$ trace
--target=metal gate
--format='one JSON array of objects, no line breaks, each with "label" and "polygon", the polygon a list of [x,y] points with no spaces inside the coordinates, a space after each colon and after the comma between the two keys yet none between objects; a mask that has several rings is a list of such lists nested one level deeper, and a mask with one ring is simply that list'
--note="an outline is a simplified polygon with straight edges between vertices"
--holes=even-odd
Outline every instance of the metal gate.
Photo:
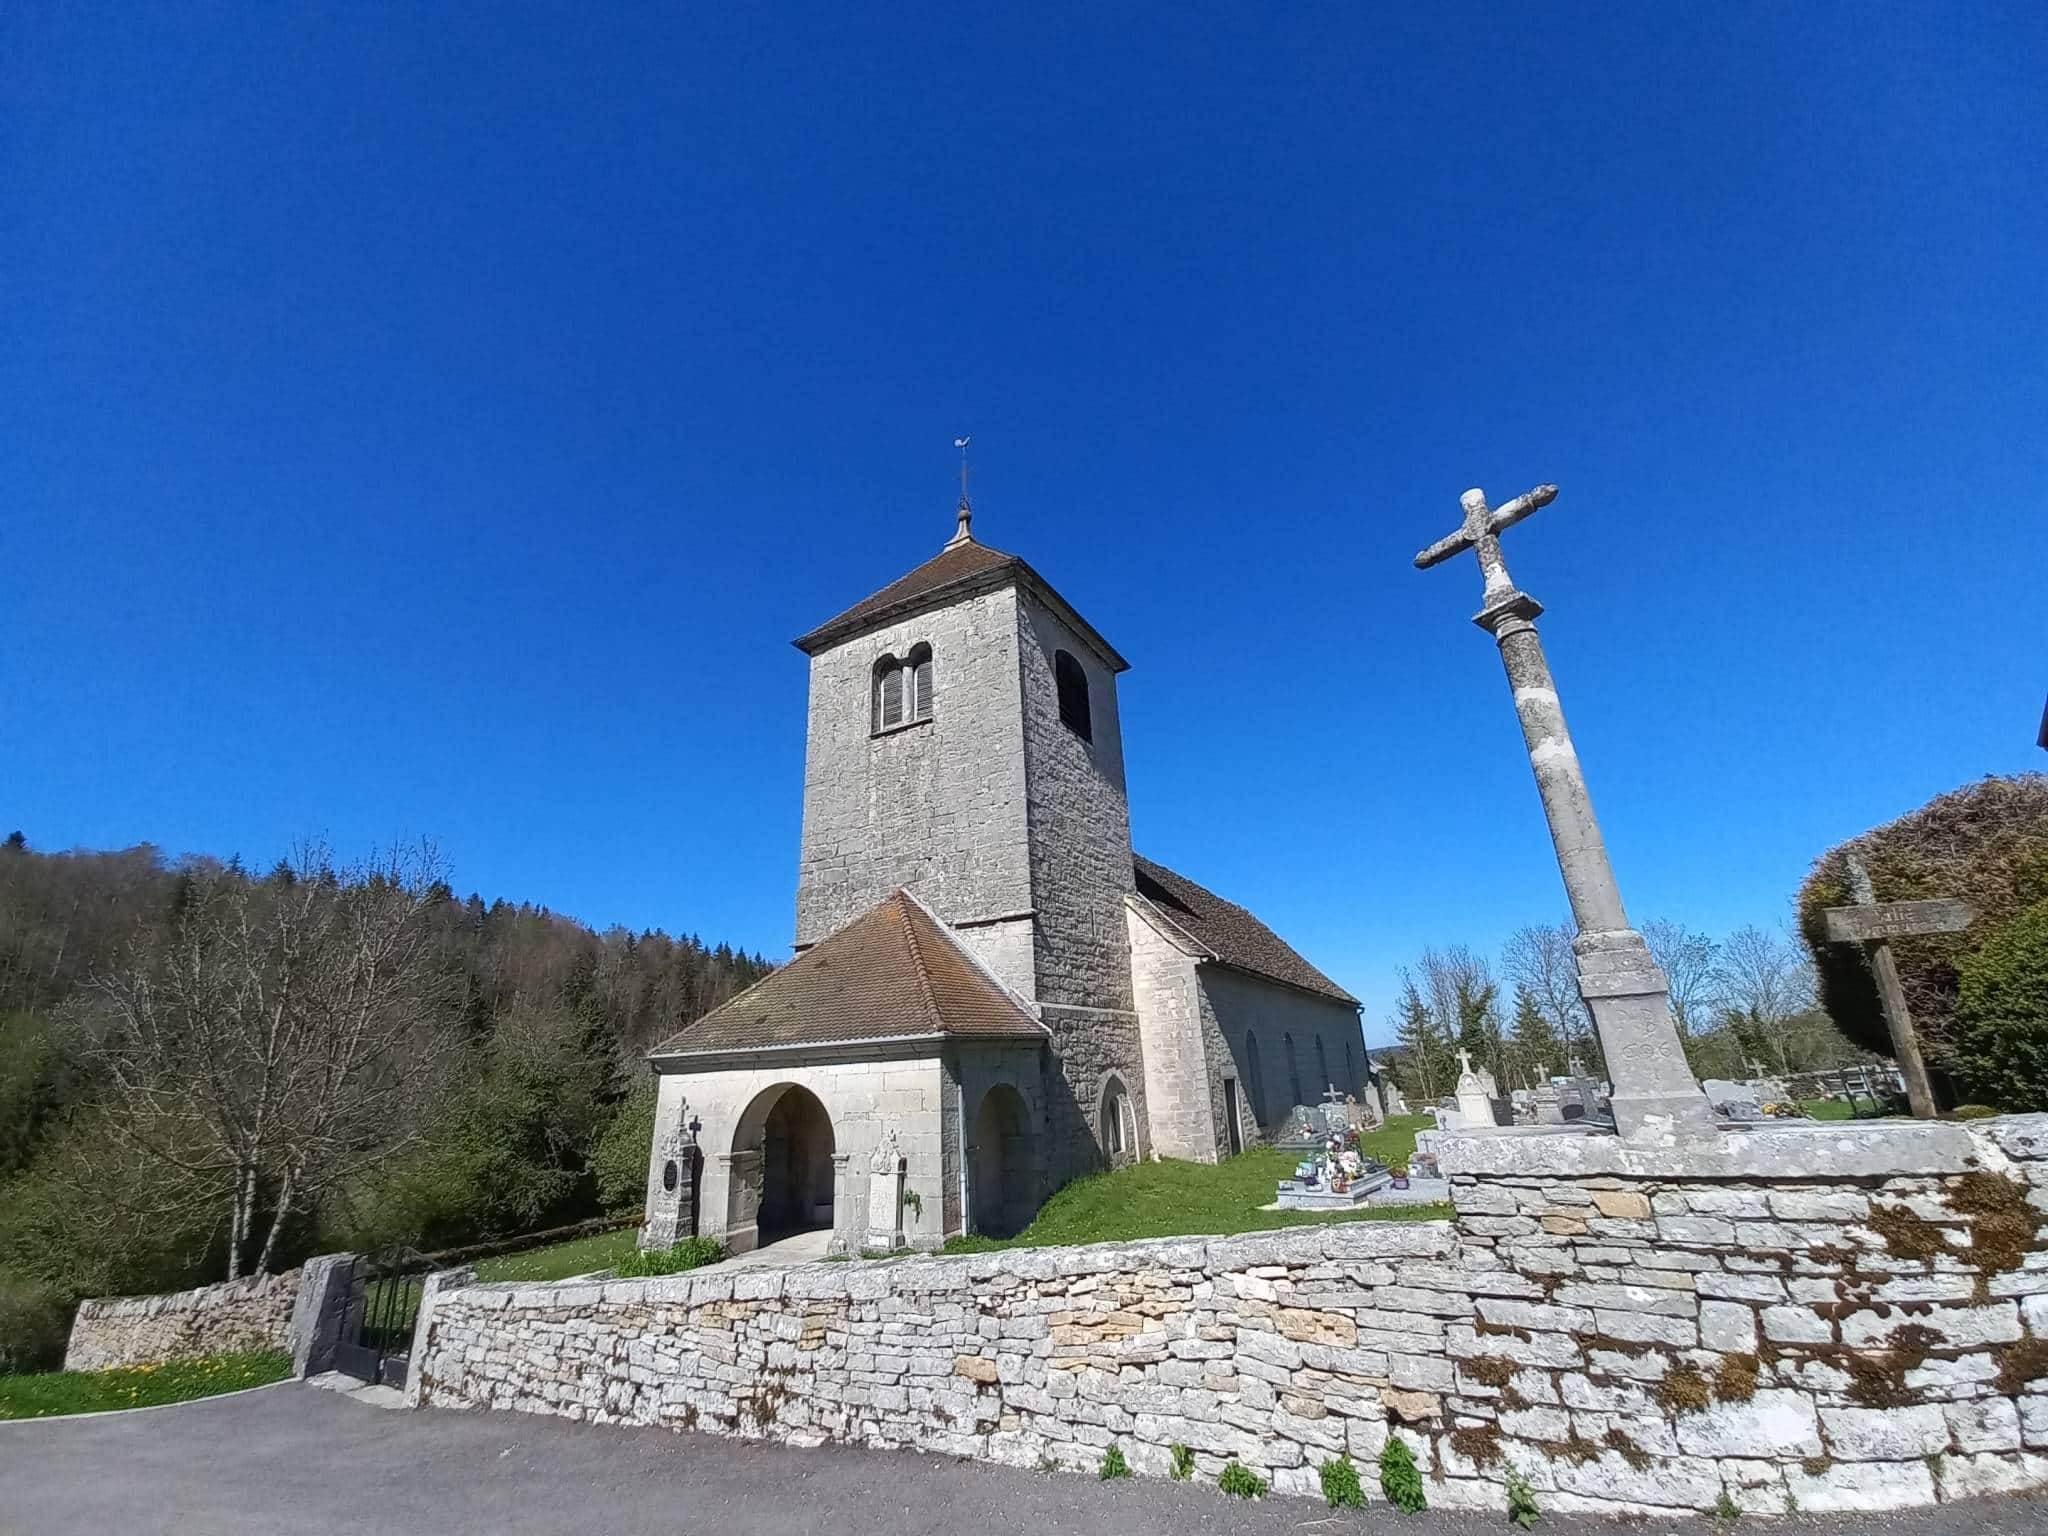
[{"label": "metal gate", "polygon": [[337,1367],[369,1383],[404,1386],[413,1332],[424,1283],[432,1265],[426,1257],[406,1248],[377,1256],[360,1267],[351,1300],[350,1323],[338,1352]]}]

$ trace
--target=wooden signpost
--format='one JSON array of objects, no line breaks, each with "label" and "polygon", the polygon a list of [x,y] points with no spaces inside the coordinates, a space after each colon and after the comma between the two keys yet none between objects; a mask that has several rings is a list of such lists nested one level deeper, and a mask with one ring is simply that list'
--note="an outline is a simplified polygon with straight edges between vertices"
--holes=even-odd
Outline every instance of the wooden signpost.
[{"label": "wooden signpost", "polygon": [[1934,1119],[1937,1110],[1902,986],[1888,944],[1892,938],[1962,930],[1972,921],[1973,911],[1960,900],[1942,899],[1878,903],[1860,854],[1852,849],[1848,859],[1857,905],[1824,909],[1827,939],[1865,945],[1913,1115],[1918,1118]]}]

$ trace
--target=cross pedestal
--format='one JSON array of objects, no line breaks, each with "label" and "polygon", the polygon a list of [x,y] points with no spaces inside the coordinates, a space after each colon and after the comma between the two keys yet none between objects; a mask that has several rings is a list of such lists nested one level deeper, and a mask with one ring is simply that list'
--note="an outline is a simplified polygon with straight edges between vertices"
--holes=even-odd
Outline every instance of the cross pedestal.
[{"label": "cross pedestal", "polygon": [[1670,1013],[1667,981],[1640,935],[1629,925],[1582,771],[1534,622],[1543,607],[1513,584],[1505,565],[1498,534],[1555,499],[1556,487],[1545,485],[1492,510],[1480,489],[1464,493],[1462,528],[1415,557],[1418,568],[1428,568],[1468,549],[1475,551],[1484,575],[1484,605],[1473,621],[1493,636],[1500,651],[1578,932],[1573,942],[1580,988],[1599,1035],[1613,1085],[1611,1104],[1619,1132],[1625,1136],[1709,1133],[1715,1129],[1712,1113],[1689,1068]]}]

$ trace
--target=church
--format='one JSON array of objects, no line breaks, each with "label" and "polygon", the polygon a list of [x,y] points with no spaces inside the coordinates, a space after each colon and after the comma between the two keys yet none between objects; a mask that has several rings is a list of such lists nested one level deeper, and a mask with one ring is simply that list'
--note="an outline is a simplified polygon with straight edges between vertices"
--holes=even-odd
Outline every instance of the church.
[{"label": "church", "polygon": [[1053,1190],[1077,1175],[1151,1156],[1212,1162],[1258,1141],[1332,1086],[1371,1102],[1356,1001],[1246,910],[1132,850],[1117,689],[1125,658],[1026,561],[977,541],[963,496],[954,534],[937,555],[794,641],[811,665],[794,959],[650,1052],[659,1090],[642,1245],[659,1248],[692,1233],[720,1238],[736,1254],[805,1230],[829,1229],[833,1252],[936,1246],[961,1233],[1015,1234]]}]

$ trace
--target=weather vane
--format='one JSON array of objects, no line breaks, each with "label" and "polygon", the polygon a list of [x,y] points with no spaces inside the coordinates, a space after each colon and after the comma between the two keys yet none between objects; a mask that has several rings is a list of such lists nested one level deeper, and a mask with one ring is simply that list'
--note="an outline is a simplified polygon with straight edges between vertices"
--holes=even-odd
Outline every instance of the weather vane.
[{"label": "weather vane", "polygon": [[951,548],[971,541],[971,523],[972,515],[968,493],[969,477],[968,446],[972,438],[964,435],[954,438],[954,445],[961,453],[960,471],[961,491],[956,515],[957,521],[956,532],[946,547]]}]

